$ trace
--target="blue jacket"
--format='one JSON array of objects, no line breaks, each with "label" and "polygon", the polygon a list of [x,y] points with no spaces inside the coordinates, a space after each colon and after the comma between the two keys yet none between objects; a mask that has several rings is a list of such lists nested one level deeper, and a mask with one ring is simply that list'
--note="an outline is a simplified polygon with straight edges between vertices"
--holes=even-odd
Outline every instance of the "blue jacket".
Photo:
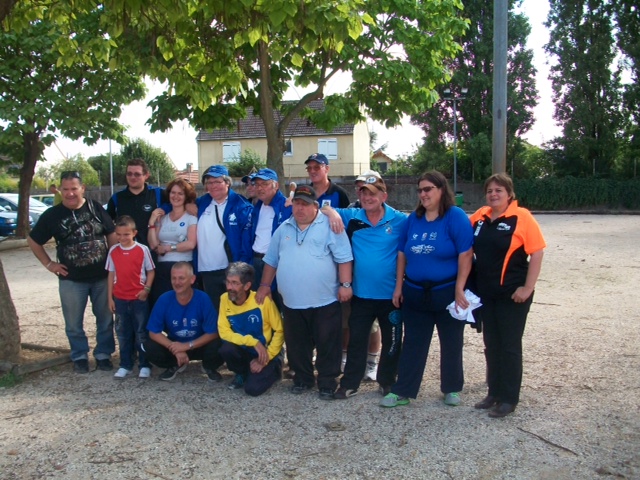
[{"label": "blue jacket", "polygon": [[[251,234],[251,219],[252,205],[240,195],[229,189],[227,204],[223,214],[222,222],[232,254],[232,261],[242,261],[251,264],[253,255],[252,251]],[[198,208],[198,220],[207,208],[211,203],[212,197],[207,193],[196,200],[196,204]],[[194,267],[197,272],[197,248],[204,246],[199,245],[194,251]]]},{"label": "blue jacket", "polygon": [[[278,227],[292,215],[292,206],[285,207],[286,198],[279,189],[269,204],[274,210],[274,216],[271,234],[273,234]],[[253,208],[253,211],[251,223],[251,247],[255,240],[255,236],[261,207],[264,203],[259,200]]]}]

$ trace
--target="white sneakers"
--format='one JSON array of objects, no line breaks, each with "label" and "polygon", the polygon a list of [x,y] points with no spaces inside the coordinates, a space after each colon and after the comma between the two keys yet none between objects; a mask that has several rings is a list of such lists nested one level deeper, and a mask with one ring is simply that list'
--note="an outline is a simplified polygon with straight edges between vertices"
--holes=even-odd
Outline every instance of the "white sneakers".
[{"label": "white sneakers", "polygon": [[114,375],[114,378],[117,379],[123,379],[130,375],[132,372],[132,370],[130,370],[123,368],[119,368]]},{"label": "white sneakers", "polygon": [[[132,370],[130,370],[120,367],[114,375],[114,378],[119,380],[127,377],[132,374]],[[139,378],[145,379],[151,377],[151,369],[147,367],[142,367],[144,368],[140,368]]]},{"label": "white sneakers", "polygon": [[367,362],[365,373],[363,380],[368,381],[376,381],[377,377],[377,374],[378,364],[374,362]]}]

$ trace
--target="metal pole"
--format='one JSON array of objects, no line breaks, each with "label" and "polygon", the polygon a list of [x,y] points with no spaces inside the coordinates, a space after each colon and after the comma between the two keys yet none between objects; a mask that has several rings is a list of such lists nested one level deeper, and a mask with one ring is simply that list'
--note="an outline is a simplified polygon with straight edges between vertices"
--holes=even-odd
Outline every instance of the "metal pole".
[{"label": "metal pole", "polygon": [[109,154],[110,174],[110,188],[111,196],[113,196],[114,192],[113,168],[113,162],[111,146],[111,139],[109,139]]},{"label": "metal pole", "polygon": [[507,123],[507,68],[508,6],[507,0],[494,0],[494,39],[493,54],[494,60],[493,83],[493,112],[492,173],[498,173],[506,172],[506,145]]},{"label": "metal pole", "polygon": [[454,189],[454,197],[457,192],[457,117],[456,100],[455,96],[452,100],[453,104],[453,151],[454,167],[453,171]]}]

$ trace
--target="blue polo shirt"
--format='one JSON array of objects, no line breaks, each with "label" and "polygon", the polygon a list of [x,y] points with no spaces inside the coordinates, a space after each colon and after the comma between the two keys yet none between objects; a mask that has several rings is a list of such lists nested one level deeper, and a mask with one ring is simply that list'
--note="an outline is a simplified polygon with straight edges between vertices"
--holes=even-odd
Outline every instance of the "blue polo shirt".
[{"label": "blue polo shirt", "polygon": [[318,212],[317,217],[304,231],[300,231],[293,216],[286,220],[274,233],[268,251],[263,259],[265,263],[277,269],[276,278],[279,292],[282,296],[284,304],[290,309],[304,309],[322,307],[337,301],[339,284],[338,273],[338,264],[350,262],[353,258],[350,245],[346,233],[336,234],[331,231],[328,219],[322,212]]},{"label": "blue polo shirt", "polygon": [[161,333],[166,330],[169,340],[186,343],[196,339],[206,333],[218,333],[217,326],[217,312],[208,295],[203,291],[194,289],[191,301],[185,306],[181,305],[177,300],[175,291],[172,290],[161,295],[155,304],[149,319],[147,327],[148,331],[154,333]]},{"label": "blue polo shirt", "polygon": [[452,206],[443,216],[431,221],[426,220],[426,215],[420,218],[414,212],[409,215],[406,235],[401,239],[397,249],[405,254],[407,263],[405,270],[406,275],[412,280],[419,282],[427,281],[438,282],[457,276],[458,267],[458,255],[471,249],[473,245],[473,231],[469,219],[464,211],[458,207]]},{"label": "blue polo shirt", "polygon": [[384,203],[384,216],[377,225],[373,226],[368,219],[365,210],[358,208],[336,209],[342,218],[348,236],[351,242],[354,259],[354,269],[353,292],[358,297],[368,299],[381,299],[388,300],[392,299],[395,286],[398,249],[398,241],[405,235],[407,223],[407,216]]}]

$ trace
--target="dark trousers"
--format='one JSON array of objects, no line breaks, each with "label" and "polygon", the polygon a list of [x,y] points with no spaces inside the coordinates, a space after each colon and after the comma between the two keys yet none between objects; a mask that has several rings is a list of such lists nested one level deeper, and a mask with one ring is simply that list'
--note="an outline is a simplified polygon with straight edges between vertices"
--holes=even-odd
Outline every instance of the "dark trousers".
[{"label": "dark trousers", "polygon": [[493,396],[506,403],[518,405],[523,371],[522,339],[528,314],[533,298],[533,294],[525,303],[515,303],[510,298],[502,299],[482,299],[483,338],[485,346],[485,353],[487,368],[488,395]]},{"label": "dark trousers", "polygon": [[219,351],[229,370],[245,378],[244,389],[247,394],[251,396],[259,396],[268,390],[275,382],[281,378],[282,364],[280,356],[277,356],[273,359],[258,373],[252,373],[250,369],[250,362],[257,357],[253,348],[249,348],[237,345],[229,342],[223,341]]},{"label": "dark trousers", "polygon": [[226,269],[220,270],[199,272],[202,282],[203,289],[209,296],[216,310],[216,313],[219,312],[220,300],[221,295],[227,292],[226,287]]},{"label": "dark trousers", "polygon": [[336,378],[340,375],[342,327],[340,303],[336,301],[326,306],[304,309],[291,309],[284,305],[284,330],[287,353],[290,368],[295,372],[295,382],[312,387],[315,382],[313,360],[313,350],[316,349],[316,360],[315,364],[318,374],[317,380],[318,388],[335,390],[337,385]]},{"label": "dark trousers", "polygon": [[[349,341],[347,353],[347,361],[342,379],[340,383],[342,387],[349,389],[357,389],[362,381],[366,367],[370,331],[374,320],[378,317],[382,339],[382,347],[377,374],[377,382],[383,386],[390,386],[395,383],[401,348],[398,344],[394,345],[394,338],[402,338],[402,323],[394,327],[389,320],[389,313],[395,309],[391,300],[383,300],[365,299],[354,296],[351,301],[351,313],[349,319]],[[399,328],[401,332],[396,332],[393,328]]]},{"label": "dark trousers", "polygon": [[[260,285],[264,268],[264,256],[260,256],[259,254],[254,254],[253,259],[253,264],[255,272],[254,279],[252,290],[257,290]],[[283,310],[283,304],[282,297],[278,291],[276,282],[275,278],[272,283],[271,288],[272,298],[278,309],[281,313]]]},{"label": "dark trousers", "polygon": [[161,295],[173,289],[171,282],[171,268],[176,262],[157,262],[156,265],[155,275],[151,290],[149,297],[150,311],[151,311],[157,300]]},{"label": "dark trousers", "polygon": [[[201,360],[203,369],[213,371],[218,369],[224,362],[219,352],[222,341],[218,338],[202,346],[186,352],[190,360]],[[149,338],[144,344],[144,348],[148,361],[161,368],[169,368],[177,366],[177,359],[168,349]]]},{"label": "dark trousers", "polygon": [[404,324],[404,337],[398,369],[398,380],[392,388],[392,392],[401,396],[416,398],[422,381],[434,328],[437,328],[441,351],[440,360],[441,388],[442,393],[461,392],[464,382],[462,349],[465,323],[451,317],[445,307],[455,298],[454,286],[431,291],[430,301],[426,299],[423,289],[410,286],[406,282],[403,286],[403,295],[402,316]]}]

